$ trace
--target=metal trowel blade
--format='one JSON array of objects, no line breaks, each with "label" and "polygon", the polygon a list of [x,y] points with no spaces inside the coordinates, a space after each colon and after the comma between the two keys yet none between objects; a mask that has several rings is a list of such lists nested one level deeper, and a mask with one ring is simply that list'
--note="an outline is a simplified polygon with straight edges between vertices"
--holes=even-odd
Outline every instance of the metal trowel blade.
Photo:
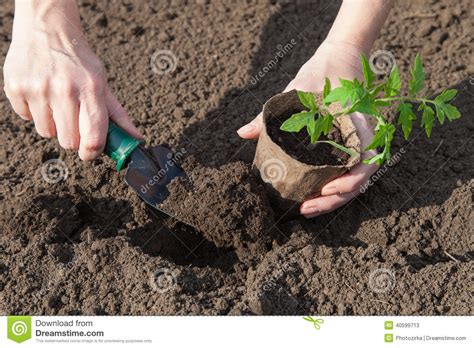
[{"label": "metal trowel blade", "polygon": [[177,165],[175,156],[168,148],[159,145],[151,148],[144,148],[142,145],[137,147],[130,156],[129,162],[125,175],[125,182],[150,206],[168,215],[176,218],[173,214],[162,209],[158,205],[164,202],[170,194],[167,186],[174,178],[179,177],[186,181],[187,177],[183,170]]}]

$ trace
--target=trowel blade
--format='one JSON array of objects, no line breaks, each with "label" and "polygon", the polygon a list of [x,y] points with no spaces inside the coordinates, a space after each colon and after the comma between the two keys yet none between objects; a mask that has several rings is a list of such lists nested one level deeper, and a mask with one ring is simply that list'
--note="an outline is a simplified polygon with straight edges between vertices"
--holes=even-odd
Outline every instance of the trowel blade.
[{"label": "trowel blade", "polygon": [[137,147],[131,155],[125,175],[125,182],[148,204],[152,207],[170,216],[174,217],[174,215],[157,206],[164,202],[170,193],[167,186],[174,178],[179,177],[185,180],[187,177],[183,170],[177,165],[175,155],[166,147],[159,145],[147,149],[141,146]]}]

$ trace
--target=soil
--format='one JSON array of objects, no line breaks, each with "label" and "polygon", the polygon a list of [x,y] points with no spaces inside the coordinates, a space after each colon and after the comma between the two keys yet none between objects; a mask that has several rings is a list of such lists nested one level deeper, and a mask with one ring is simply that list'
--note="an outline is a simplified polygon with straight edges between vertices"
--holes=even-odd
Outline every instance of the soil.
[{"label": "soil", "polygon": [[[255,142],[241,140],[234,131],[261,111],[263,102],[282,90],[327,34],[340,2],[219,2],[197,1],[163,3],[83,0],[79,2],[86,35],[107,68],[110,85],[143,132],[149,144],[164,144],[176,151],[186,148],[185,168],[191,179],[192,198],[184,199],[196,229],[148,208],[123,182],[109,159],[103,157],[91,163],[82,163],[74,152],[61,150],[56,140],[41,139],[32,126],[14,115],[3,93],[0,98],[1,163],[0,224],[0,314],[135,314],[282,314],[473,315],[469,278],[472,274],[473,172],[474,96],[472,50],[472,2],[468,0],[448,0],[398,1],[374,47],[392,52],[404,77],[417,51],[426,58],[427,88],[434,93],[446,87],[460,90],[454,102],[464,116],[458,121],[435,127],[429,140],[417,126],[409,143],[397,130],[392,149],[399,162],[381,168],[367,192],[332,213],[310,220],[298,217],[285,222],[274,216],[248,170],[255,152]],[[177,59],[176,70],[165,75],[154,74],[149,62],[156,50],[170,50]],[[0,4],[0,48],[4,59],[11,39],[12,1]],[[67,178],[55,184],[46,182],[40,173],[45,161],[57,158],[63,160],[68,172]],[[278,63],[262,71],[280,48],[292,40],[296,42]],[[173,188],[179,193],[182,187],[177,182]]]},{"label": "soil", "polygon": [[[270,233],[274,223],[273,214],[264,189],[258,182],[250,167],[242,162],[236,162],[216,168],[209,168],[201,167],[191,157],[181,166],[188,175],[187,179],[177,178],[167,186],[171,194],[159,208],[174,215],[184,222],[194,227],[218,247],[233,247],[240,260],[251,265],[255,266],[261,258],[271,247]],[[239,202],[239,204],[229,204],[229,202]]]},{"label": "soil", "polygon": [[[278,117],[273,117],[267,122],[268,132],[272,140],[282,148],[288,155],[297,160],[306,164],[313,165],[345,165],[350,156],[329,144],[323,143],[318,143],[312,144],[306,129],[296,133],[292,133],[281,131],[280,128],[283,122],[297,112],[301,112],[301,110],[289,110],[287,113]],[[318,140],[331,140],[339,144],[343,144],[342,138],[339,130],[335,126],[326,137],[323,133]]]}]

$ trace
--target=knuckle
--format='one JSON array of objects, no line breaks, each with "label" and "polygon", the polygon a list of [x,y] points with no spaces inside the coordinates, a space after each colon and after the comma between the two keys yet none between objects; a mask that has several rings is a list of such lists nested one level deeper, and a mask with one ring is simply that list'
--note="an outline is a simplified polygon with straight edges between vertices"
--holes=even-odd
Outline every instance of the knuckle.
[{"label": "knuckle", "polygon": [[105,144],[103,140],[99,138],[93,137],[95,138],[90,138],[85,140],[83,147],[85,151],[90,152],[94,152],[101,151],[103,147]]},{"label": "knuckle", "polygon": [[75,87],[72,83],[68,82],[69,83],[64,83],[64,84],[61,89],[61,94],[66,97],[74,97],[76,93],[76,91]]},{"label": "knuckle", "polygon": [[14,96],[18,95],[23,94],[24,90],[22,84],[20,83],[16,80],[10,80],[12,79],[5,81],[4,87],[4,91],[5,91],[7,95],[11,95]]},{"label": "knuckle", "polygon": [[62,97],[72,97],[75,95],[76,91],[75,85],[72,81],[68,80],[60,79],[56,79],[53,83],[53,89],[55,94]]},{"label": "knuckle", "polygon": [[44,97],[47,95],[48,89],[48,83],[45,81],[36,81],[31,84],[31,93],[35,96],[40,97]]},{"label": "knuckle", "polygon": [[77,142],[71,139],[60,139],[59,142],[61,146],[62,147],[67,150],[78,150],[79,147]]},{"label": "knuckle", "polygon": [[90,78],[89,78],[87,86],[87,93],[95,95],[103,93],[105,89],[104,86],[103,80],[101,78],[97,77],[92,77]]}]

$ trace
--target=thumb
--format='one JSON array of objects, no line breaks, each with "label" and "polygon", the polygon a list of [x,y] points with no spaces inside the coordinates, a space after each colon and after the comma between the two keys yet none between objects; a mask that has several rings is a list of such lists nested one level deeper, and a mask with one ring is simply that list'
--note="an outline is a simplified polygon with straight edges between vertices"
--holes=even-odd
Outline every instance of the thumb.
[{"label": "thumb", "polygon": [[129,134],[134,137],[141,140],[143,137],[138,129],[134,125],[128,115],[126,111],[113,93],[108,89],[106,93],[106,103],[110,119],[116,123],[122,128]]},{"label": "thumb", "polygon": [[243,138],[246,139],[254,139],[258,138],[259,135],[263,125],[262,113],[260,113],[256,118],[249,123],[237,130],[238,135]]}]

